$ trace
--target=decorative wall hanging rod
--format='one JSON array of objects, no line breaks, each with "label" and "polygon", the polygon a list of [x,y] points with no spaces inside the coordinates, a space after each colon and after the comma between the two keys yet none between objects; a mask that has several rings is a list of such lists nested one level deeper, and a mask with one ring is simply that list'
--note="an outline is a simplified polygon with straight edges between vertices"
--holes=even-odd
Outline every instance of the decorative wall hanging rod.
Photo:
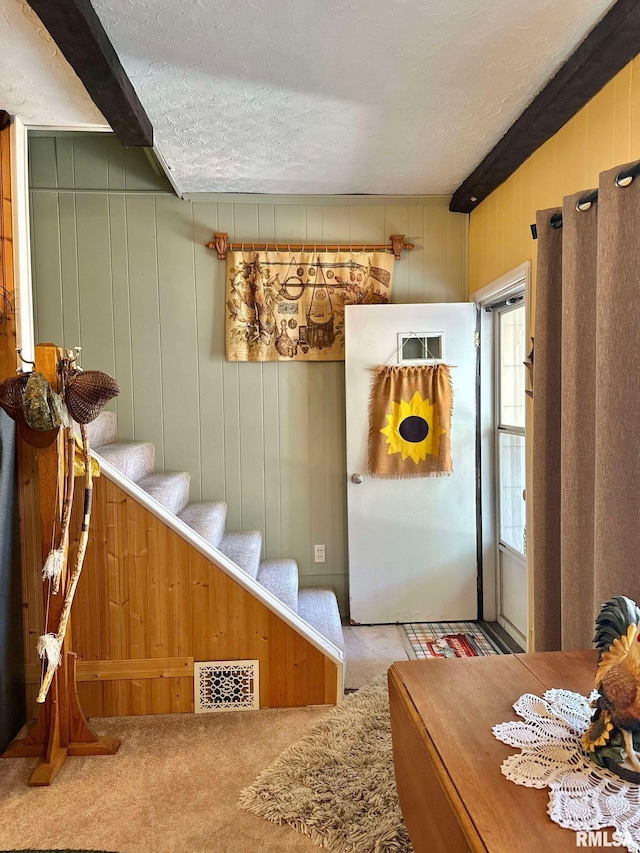
[{"label": "decorative wall hanging rod", "polygon": [[[618,173],[615,180],[616,186],[623,188],[629,186],[635,178],[640,176],[640,161],[633,166]],[[598,201],[598,191],[597,189],[580,197],[576,204],[576,210],[583,212],[589,209],[592,205]],[[549,222],[550,226],[555,229],[562,228],[563,222],[561,213],[556,213],[551,216]],[[535,223],[530,226],[533,239],[537,240],[537,227]]]},{"label": "decorative wall hanging rod", "polygon": [[358,243],[328,243],[320,241],[312,243],[299,243],[289,242],[285,243],[267,242],[233,242],[229,241],[227,232],[213,232],[213,240],[205,244],[208,249],[217,251],[218,259],[226,259],[227,251],[245,251],[312,252],[323,251],[327,252],[378,251],[390,251],[396,260],[400,259],[402,250],[410,251],[416,247],[413,243],[405,242],[405,235],[391,234],[388,244]]}]

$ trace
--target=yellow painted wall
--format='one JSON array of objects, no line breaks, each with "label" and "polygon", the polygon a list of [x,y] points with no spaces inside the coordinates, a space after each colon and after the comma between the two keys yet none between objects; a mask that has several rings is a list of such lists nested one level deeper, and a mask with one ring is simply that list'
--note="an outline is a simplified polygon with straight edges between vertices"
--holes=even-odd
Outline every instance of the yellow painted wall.
[{"label": "yellow painted wall", "polygon": [[[529,225],[535,221],[537,210],[560,206],[565,195],[598,187],[598,173],[620,164],[640,159],[640,54],[630,63],[557,133],[536,151],[530,158],[481,204],[470,214],[469,253],[469,294],[473,293],[528,260],[532,261],[533,271],[530,316],[533,325],[537,251]],[[536,651],[535,627],[529,595],[529,651]],[[532,536],[528,536],[528,561],[533,570],[530,574],[530,590],[535,570]],[[531,433],[527,438],[527,462],[529,479],[532,463]],[[527,530],[532,531],[531,502],[527,506]]]},{"label": "yellow painted wall", "polygon": [[529,225],[534,222],[537,210],[560,205],[565,195],[597,187],[599,173],[622,163],[640,159],[640,54],[630,63],[557,133],[542,146],[502,185],[471,213],[469,251],[469,292],[474,292],[527,260],[532,260],[534,267],[534,287],[536,252]]}]

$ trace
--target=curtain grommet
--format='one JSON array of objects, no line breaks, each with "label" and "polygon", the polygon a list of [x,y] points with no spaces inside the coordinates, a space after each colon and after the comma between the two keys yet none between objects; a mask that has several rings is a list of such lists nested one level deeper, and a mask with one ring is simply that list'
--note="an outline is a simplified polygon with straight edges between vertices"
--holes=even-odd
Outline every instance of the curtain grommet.
[{"label": "curtain grommet", "polygon": [[615,180],[615,184],[617,187],[624,188],[630,185],[634,180],[635,175],[630,175],[624,172],[620,172],[617,176]]}]

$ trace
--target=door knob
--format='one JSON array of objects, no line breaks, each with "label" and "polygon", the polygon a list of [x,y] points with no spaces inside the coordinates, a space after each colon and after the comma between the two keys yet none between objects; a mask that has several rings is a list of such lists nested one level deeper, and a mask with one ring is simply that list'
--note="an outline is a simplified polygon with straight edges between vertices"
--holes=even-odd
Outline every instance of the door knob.
[{"label": "door knob", "polygon": [[358,473],[354,473],[351,478],[351,479],[354,484],[362,484],[363,480],[363,478],[362,474]]}]

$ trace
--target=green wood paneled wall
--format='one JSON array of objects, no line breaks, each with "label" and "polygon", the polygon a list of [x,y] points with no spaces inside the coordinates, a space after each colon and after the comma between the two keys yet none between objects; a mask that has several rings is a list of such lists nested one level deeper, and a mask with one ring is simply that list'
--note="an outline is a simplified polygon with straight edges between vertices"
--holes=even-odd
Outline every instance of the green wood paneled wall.
[{"label": "green wood paneled wall", "polygon": [[[214,230],[228,231],[235,240],[319,240],[385,242],[391,233],[405,233],[417,248],[396,263],[393,301],[406,303],[467,300],[467,216],[448,212],[446,200],[377,199],[349,204],[300,196],[299,203],[269,203],[254,195],[226,200],[181,201],[167,191],[164,179],[156,177],[143,152],[123,149],[112,136],[60,135],[31,138],[32,232],[37,340],[82,346],[82,366],[103,369],[115,375],[122,388],[116,403],[120,440],[147,440],[156,443],[158,468],[190,471],[192,500],[222,499],[228,503],[228,528],[261,529],[266,557],[288,556],[298,560],[302,586],[333,586],[345,614],[347,610],[347,562],[344,379],[343,363],[306,364],[298,363],[237,364],[224,361],[224,263],[203,246]],[[313,543],[326,544],[326,564],[313,563]]]}]

